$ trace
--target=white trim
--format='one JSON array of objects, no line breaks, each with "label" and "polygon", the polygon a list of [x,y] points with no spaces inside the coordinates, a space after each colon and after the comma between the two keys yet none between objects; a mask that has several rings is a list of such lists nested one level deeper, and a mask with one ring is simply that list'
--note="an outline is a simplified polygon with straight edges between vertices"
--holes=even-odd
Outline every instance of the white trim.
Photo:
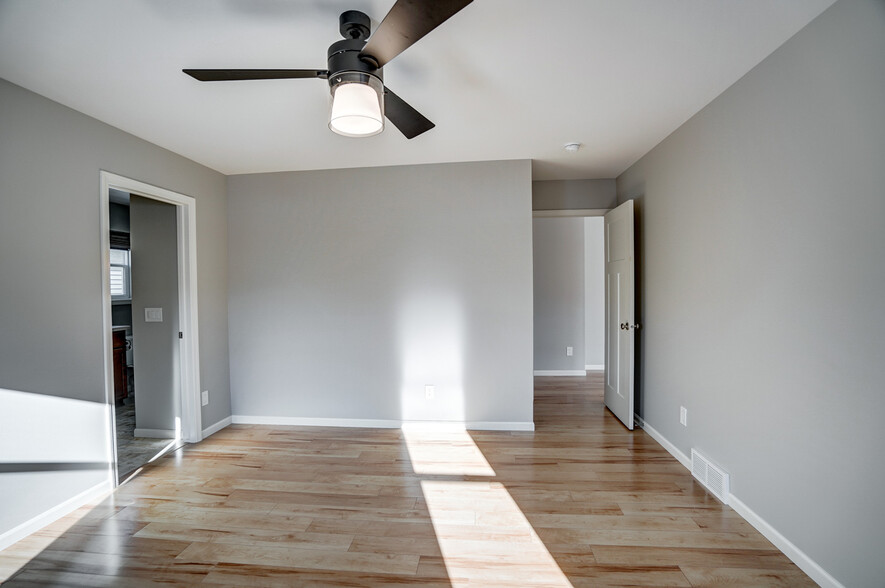
[{"label": "white trim", "polygon": [[326,418],[308,417],[255,416],[250,415],[232,415],[232,424],[247,424],[295,426],[339,427],[362,428],[401,428],[402,421],[395,420]]},{"label": "white trim", "polygon": [[842,584],[827,572],[814,560],[785,537],[759,515],[734,495],[729,494],[729,506],[755,528],[782,552],[813,580],[823,588],[845,588]]},{"label": "white trim", "polygon": [[573,217],[602,217],[612,209],[564,209],[562,210],[533,210],[531,215],[535,218]]},{"label": "white trim", "polygon": [[[773,544],[814,581],[824,588],[843,588],[845,587],[827,572],[816,562],[732,493],[728,495],[728,505]],[[659,432],[637,415],[634,415],[634,419],[642,429],[665,449],[687,469],[691,472],[691,460]]]},{"label": "white trim", "polygon": [[586,365],[585,366],[585,370],[588,371],[604,371],[605,367],[604,364],[588,364]]},{"label": "white trim", "polygon": [[229,416],[202,430],[202,437],[204,440],[215,433],[223,429],[232,424],[232,417]]},{"label": "white trim", "polygon": [[508,431],[528,431],[530,432],[535,430],[535,426],[533,422],[508,422],[468,421],[464,423],[465,429],[470,430]]},{"label": "white trim", "polygon": [[110,232],[109,181],[104,172],[100,172],[100,190],[99,209],[100,221],[101,291],[101,297],[103,324],[102,336],[105,398],[107,417],[108,458],[113,481],[117,479],[116,466],[117,462],[116,431],[113,364],[112,317],[112,301],[110,291]]},{"label": "white trim", "polygon": [[108,479],[74,496],[0,535],[0,551],[1,551],[30,535],[74,511],[87,503],[100,499],[113,490],[112,480]]},{"label": "white trim", "polygon": [[586,376],[586,370],[534,370],[533,375],[536,376]]},{"label": "white trim", "polygon": [[[109,264],[109,190],[112,188],[175,205],[177,210],[180,328],[185,335],[180,346],[180,372],[181,384],[176,403],[176,411],[180,421],[180,435],[171,435],[177,439],[193,443],[201,440],[201,422],[197,272],[196,233],[196,203],[195,198],[102,170],[100,174],[100,218],[102,269],[102,302],[104,313],[105,383],[106,401],[113,406],[112,344],[110,336],[112,321],[108,280]],[[111,420],[110,429],[114,463],[117,462],[113,411],[109,411]]]},{"label": "white trim", "polygon": [[646,422],[639,415],[634,413],[634,420],[637,424],[642,429],[665,449],[687,469],[691,472],[691,461],[689,457],[682,452],[659,432]]},{"label": "white trim", "polygon": [[135,428],[133,435],[135,437],[153,438],[162,439],[177,439],[176,437],[175,430],[171,429],[168,430],[164,429],[157,429]]},{"label": "white trim", "polygon": [[453,427],[469,430],[533,431],[534,431],[534,422],[476,421],[411,421],[376,419],[349,419],[333,418],[233,415],[231,419],[233,424],[246,424],[288,426],[345,427],[352,428],[377,428],[390,429],[436,427],[434,426]]}]

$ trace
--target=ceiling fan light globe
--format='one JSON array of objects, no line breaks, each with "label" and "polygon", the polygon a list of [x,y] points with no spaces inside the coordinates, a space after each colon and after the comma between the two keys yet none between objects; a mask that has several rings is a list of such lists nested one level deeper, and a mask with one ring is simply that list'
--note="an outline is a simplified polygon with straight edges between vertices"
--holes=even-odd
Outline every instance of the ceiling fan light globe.
[{"label": "ceiling fan light globe", "polygon": [[379,80],[367,75],[368,81],[342,81],[331,88],[332,98],[329,126],[332,131],[343,136],[354,137],[365,137],[374,135],[383,131],[384,127],[383,98],[383,88]]}]

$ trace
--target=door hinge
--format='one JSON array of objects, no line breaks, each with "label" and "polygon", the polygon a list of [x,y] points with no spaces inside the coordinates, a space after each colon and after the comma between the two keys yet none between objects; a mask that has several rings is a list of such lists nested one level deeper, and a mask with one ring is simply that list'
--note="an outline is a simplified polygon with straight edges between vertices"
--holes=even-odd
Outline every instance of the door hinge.
[{"label": "door hinge", "polygon": [[179,339],[183,339],[183,332],[179,332],[178,335]]}]

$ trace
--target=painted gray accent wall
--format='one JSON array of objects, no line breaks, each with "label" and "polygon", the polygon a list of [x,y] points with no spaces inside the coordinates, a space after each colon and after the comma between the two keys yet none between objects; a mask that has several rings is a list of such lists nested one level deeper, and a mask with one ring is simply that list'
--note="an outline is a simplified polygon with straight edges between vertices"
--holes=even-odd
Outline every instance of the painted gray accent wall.
[{"label": "painted gray accent wall", "polygon": [[[206,426],[230,415],[227,337],[227,230],[225,178],[221,174],[0,79],[0,306],[0,388],[38,395],[85,400],[92,403],[105,403],[102,310],[99,189],[99,170],[105,170],[193,196],[197,202],[197,245],[198,251],[201,378],[204,387],[213,389],[213,400],[201,413]],[[0,534],[8,530],[5,526],[24,522],[58,504],[60,487],[68,498],[108,478],[108,471],[95,471],[74,480],[63,471],[12,481],[14,475],[0,474],[0,489],[4,510],[15,513],[15,521],[4,522]],[[61,435],[54,443],[41,441],[47,462],[71,437]],[[92,427],[81,434],[100,437],[89,442],[103,443],[105,431]],[[24,410],[13,417],[26,422],[44,417]],[[6,448],[1,448],[0,459],[8,459]],[[32,444],[32,439],[20,438],[21,445]]]},{"label": "painted gray accent wall", "polygon": [[604,354],[605,292],[605,286],[604,217],[588,217],[583,219],[584,223],[584,314],[585,342],[585,365],[602,366],[605,360]]},{"label": "painted gray accent wall", "polygon": [[615,208],[617,196],[615,179],[591,179],[589,180],[556,180],[536,181],[532,182],[532,210],[601,209]]},{"label": "painted gray accent wall", "polygon": [[[732,493],[845,586],[880,587],[885,576],[885,502],[882,497],[885,475],[882,465],[885,364],[885,187],[885,4],[879,0],[843,0],[835,4],[618,178],[619,200],[637,200],[639,317],[641,321],[639,378],[642,417],[686,454],[694,446],[732,474]],[[679,425],[680,404],[688,407],[688,428]]]},{"label": "painted gray accent wall", "polygon": [[[233,411],[234,415],[348,419],[532,422],[532,270],[530,161],[509,161],[229,176],[230,340]],[[424,385],[435,385],[435,400],[424,399]]]},{"label": "painted gray accent wall", "polygon": [[[179,401],[180,366],[178,273],[177,210],[174,205],[133,195],[130,200],[132,287],[132,318],[136,429],[174,430]],[[162,308],[163,322],[145,322],[145,308]]]},{"label": "painted gray accent wall", "polygon": [[[534,298],[534,371],[563,370],[585,370],[584,295],[584,218],[534,218],[533,222]],[[573,346],[573,356],[566,356],[567,346]]]}]

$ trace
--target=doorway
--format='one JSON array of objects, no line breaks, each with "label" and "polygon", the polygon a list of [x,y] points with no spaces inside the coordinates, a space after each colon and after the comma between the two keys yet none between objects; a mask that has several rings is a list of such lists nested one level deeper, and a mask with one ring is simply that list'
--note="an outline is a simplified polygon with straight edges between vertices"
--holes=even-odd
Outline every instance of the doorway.
[{"label": "doorway", "polygon": [[585,376],[587,372],[601,372],[604,368],[604,307],[604,242],[603,219],[602,215],[562,214],[585,211],[558,211],[555,217],[547,211],[535,211],[533,220],[534,294],[534,375],[539,376]]},{"label": "doorway", "polygon": [[101,171],[101,215],[103,296],[107,402],[112,406],[113,456],[118,484],[141,467],[184,443],[200,441],[199,379],[196,316],[195,207],[193,198]]},{"label": "doorway", "polygon": [[[603,217],[603,292],[604,318],[603,337],[604,361],[602,372],[605,378],[605,406],[631,431],[634,427],[634,413],[637,392],[634,385],[636,331],[642,327],[635,320],[635,288],[634,201],[629,200],[610,210],[558,210],[533,212],[533,234],[535,302],[535,375],[585,375],[586,371],[575,369],[538,370],[539,361],[552,363],[561,362],[561,340],[552,345],[539,337],[539,331],[549,339],[549,333],[566,333],[578,323],[584,323],[585,316],[578,318],[575,311],[576,287],[567,285],[576,282],[574,274],[579,274],[584,265],[571,262],[571,274],[560,272],[566,278],[557,280],[554,274],[539,276],[539,269],[567,265],[563,260],[570,257],[580,241],[573,236],[571,246],[563,246],[568,227],[562,224],[562,231],[554,230],[555,225],[548,225],[545,231],[539,231],[544,221],[574,220],[570,217]],[[549,315],[555,315],[561,307],[571,308],[572,321],[559,321],[559,329],[550,327]],[[566,345],[566,356],[572,356],[573,347]],[[539,310],[539,298],[547,305]],[[571,339],[576,340],[576,334],[570,333]],[[573,359],[570,365],[574,369],[576,363]],[[545,294],[545,288],[553,293]],[[570,234],[576,234],[573,227]]]}]

